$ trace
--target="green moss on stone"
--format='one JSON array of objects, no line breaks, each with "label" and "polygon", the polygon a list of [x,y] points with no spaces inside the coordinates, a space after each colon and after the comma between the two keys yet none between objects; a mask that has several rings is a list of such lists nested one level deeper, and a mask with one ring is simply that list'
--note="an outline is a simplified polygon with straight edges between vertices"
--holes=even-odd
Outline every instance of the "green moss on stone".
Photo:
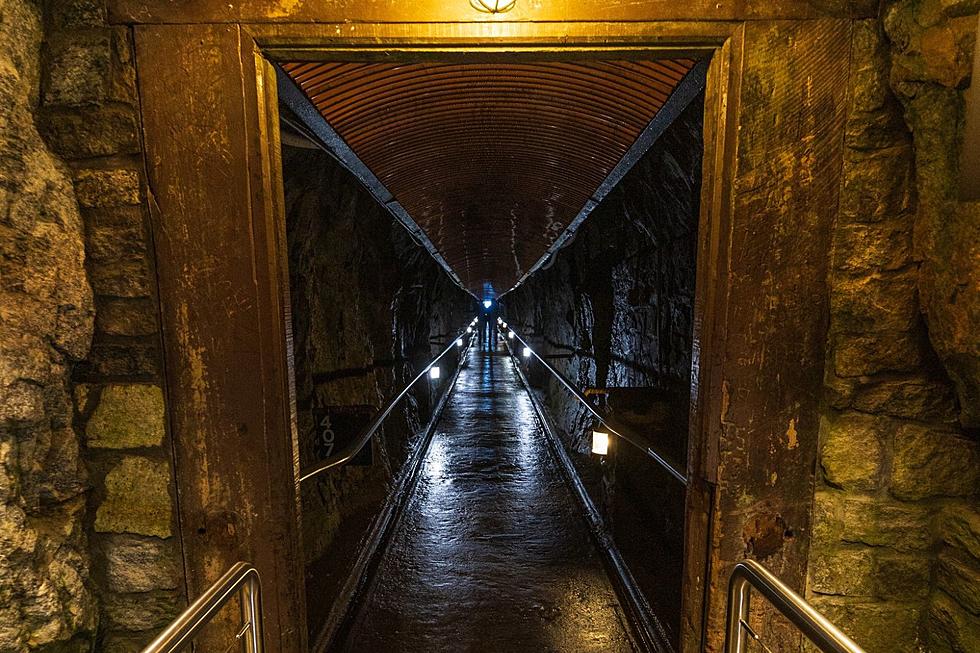
[{"label": "green moss on stone", "polygon": [[91,448],[110,448],[115,449],[158,446],[162,444],[164,437],[164,400],[161,388],[155,385],[135,384],[112,384],[103,389],[97,405],[86,426],[87,445]]},{"label": "green moss on stone", "polygon": [[97,510],[94,528],[99,532],[130,533],[168,538],[171,534],[172,504],[169,488],[170,482],[169,464],[165,461],[158,461],[136,456],[126,456],[105,477],[105,498]]}]

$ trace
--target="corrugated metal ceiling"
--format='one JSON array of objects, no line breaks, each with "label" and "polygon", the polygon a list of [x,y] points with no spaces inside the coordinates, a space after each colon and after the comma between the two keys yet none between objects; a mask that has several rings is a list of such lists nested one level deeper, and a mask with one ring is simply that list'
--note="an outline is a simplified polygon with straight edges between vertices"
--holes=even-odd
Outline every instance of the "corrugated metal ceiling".
[{"label": "corrugated metal ceiling", "polygon": [[695,64],[687,58],[640,61],[611,60],[605,61],[462,63],[294,62],[282,66],[338,134],[419,225],[468,289],[480,296],[489,282],[498,294],[511,288],[544,254],[588,202]]}]

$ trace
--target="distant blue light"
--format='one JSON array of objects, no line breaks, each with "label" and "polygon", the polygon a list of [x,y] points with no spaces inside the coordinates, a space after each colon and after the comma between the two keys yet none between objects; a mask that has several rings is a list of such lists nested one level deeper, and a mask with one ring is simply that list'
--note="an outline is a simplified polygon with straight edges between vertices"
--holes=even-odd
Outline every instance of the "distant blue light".
[{"label": "distant blue light", "polygon": [[487,299],[483,301],[483,307],[489,309],[492,305],[492,300],[488,299]]}]

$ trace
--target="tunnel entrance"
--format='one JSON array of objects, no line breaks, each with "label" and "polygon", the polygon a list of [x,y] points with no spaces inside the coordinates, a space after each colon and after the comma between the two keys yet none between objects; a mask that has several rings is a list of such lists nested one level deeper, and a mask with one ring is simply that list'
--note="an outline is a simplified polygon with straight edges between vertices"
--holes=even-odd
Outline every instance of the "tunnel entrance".
[{"label": "tunnel entrance", "polygon": [[[721,645],[725,583],[735,562],[756,554],[789,585],[806,586],[828,305],[826,293],[827,258],[840,178],[852,20],[824,18],[805,2],[776,6],[720,7],[712,20],[685,6],[656,3],[529,3],[509,17],[472,18],[467,4],[428,3],[422,19],[394,2],[283,5],[195,3],[193,8],[155,1],[140,9],[118,0],[113,19],[133,24],[148,193],[159,294],[181,543],[188,595],[199,595],[220,571],[238,560],[251,560],[263,576],[266,633],[281,651],[301,651],[306,647],[299,442],[293,410],[286,225],[282,188],[276,61],[441,61],[476,53],[488,61],[578,59],[629,60],[655,53],[666,58],[710,59],[704,102],[704,156],[692,345],[690,440],[680,632],[681,650],[717,650]],[[512,246],[517,259],[492,266],[491,273],[528,273],[549,261]],[[487,247],[483,243],[461,252],[462,260],[479,260]],[[417,230],[411,234],[438,261],[438,249]],[[786,523],[779,537],[762,527]],[[559,228],[553,252],[567,242]],[[777,469],[808,470],[801,474],[774,474]],[[788,647],[795,635],[779,633]],[[390,193],[382,203],[398,208]]]},{"label": "tunnel entrance", "polygon": [[[590,388],[601,410],[668,458],[684,475],[688,442],[706,61],[693,58],[587,58],[581,54],[569,60],[505,59],[384,63],[312,61],[283,63],[279,77],[282,154],[300,468],[310,466],[355,436],[374,410],[433,355],[484,298],[575,381]],[[429,422],[443,386],[433,383],[417,386],[357,464],[322,475],[300,486],[309,641],[335,647],[354,622],[383,640],[374,618],[356,605],[388,595],[387,611],[401,594],[383,583],[412,583],[400,572],[370,581],[388,539],[376,527],[392,499],[391,490],[412,474],[415,457],[427,458]],[[589,415],[528,362],[520,379],[530,378],[545,421],[575,461],[566,473],[581,475],[610,535],[616,562],[608,567],[623,598],[636,604],[609,614],[648,631],[637,639],[658,650],[678,649],[685,554],[685,489],[644,451],[618,442],[606,460],[588,457]],[[401,553],[416,564],[440,564],[402,546]],[[364,541],[379,537],[379,551],[366,560]],[[492,473],[483,479],[488,494],[500,480]],[[555,534],[526,532],[529,543]],[[524,433],[545,449],[543,434]],[[474,507],[440,506],[465,515]],[[447,543],[437,555],[453,560]],[[558,599],[555,611],[572,608]]]}]

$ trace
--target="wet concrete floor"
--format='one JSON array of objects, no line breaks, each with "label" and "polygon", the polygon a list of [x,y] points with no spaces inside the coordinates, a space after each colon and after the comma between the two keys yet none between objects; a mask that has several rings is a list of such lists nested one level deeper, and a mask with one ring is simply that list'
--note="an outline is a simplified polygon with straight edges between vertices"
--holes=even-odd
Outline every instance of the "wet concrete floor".
[{"label": "wet concrete floor", "polygon": [[452,651],[614,652],[634,650],[623,612],[576,503],[561,476],[510,357],[471,350],[468,367],[463,369],[427,452],[416,488],[341,649],[345,651]]}]

